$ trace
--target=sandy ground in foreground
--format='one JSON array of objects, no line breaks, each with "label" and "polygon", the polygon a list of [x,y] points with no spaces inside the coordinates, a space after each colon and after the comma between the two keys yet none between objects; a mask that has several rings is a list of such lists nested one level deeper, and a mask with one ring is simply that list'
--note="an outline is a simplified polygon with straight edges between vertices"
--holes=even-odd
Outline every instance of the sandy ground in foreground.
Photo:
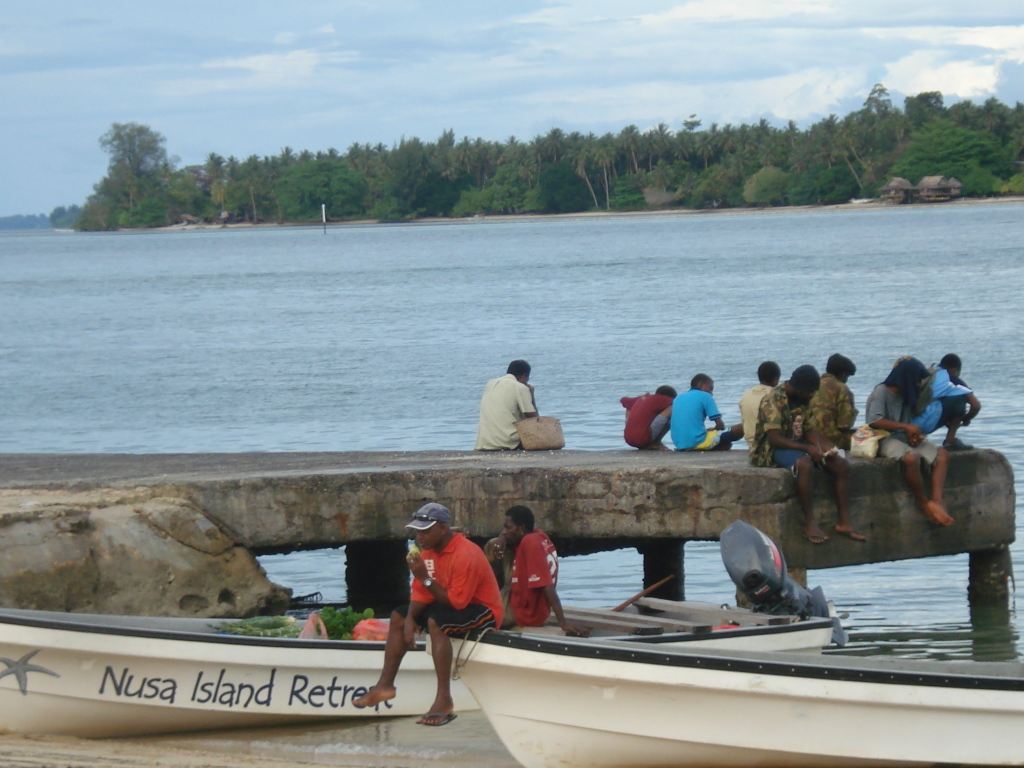
[{"label": "sandy ground in foreground", "polygon": [[5,768],[182,768],[293,768],[312,765],[360,768],[515,768],[519,765],[507,752],[481,712],[463,712],[456,721],[440,729],[415,725],[415,718],[377,718],[298,726],[156,736],[125,739],[94,740],[55,736],[28,737],[6,734],[0,736],[0,767]]}]

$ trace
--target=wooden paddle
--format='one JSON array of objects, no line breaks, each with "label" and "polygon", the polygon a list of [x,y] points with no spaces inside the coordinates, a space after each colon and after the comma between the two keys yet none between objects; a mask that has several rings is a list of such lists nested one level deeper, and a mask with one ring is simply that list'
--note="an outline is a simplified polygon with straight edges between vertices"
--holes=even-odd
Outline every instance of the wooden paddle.
[{"label": "wooden paddle", "polygon": [[674,574],[670,574],[611,609],[614,612],[620,612],[634,603],[638,600],[648,595],[670,581],[675,578]]}]

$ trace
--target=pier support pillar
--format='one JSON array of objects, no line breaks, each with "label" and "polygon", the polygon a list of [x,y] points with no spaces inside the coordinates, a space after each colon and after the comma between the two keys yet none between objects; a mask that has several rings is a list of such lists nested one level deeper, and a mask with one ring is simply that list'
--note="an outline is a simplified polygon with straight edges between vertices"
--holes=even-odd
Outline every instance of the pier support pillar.
[{"label": "pier support pillar", "polygon": [[1007,603],[1009,596],[1009,583],[1013,576],[1011,555],[1007,544],[993,549],[969,552],[969,575],[968,596],[971,604],[980,603],[984,604]]},{"label": "pier support pillar", "polygon": [[407,541],[350,542],[346,547],[346,570],[347,602],[355,609],[373,608],[378,616],[388,616],[393,608],[408,602],[410,594],[409,585],[409,571],[405,561],[407,550]]},{"label": "pier support pillar", "polygon": [[643,557],[644,579],[643,583],[645,588],[670,575],[676,577],[651,594],[655,597],[674,600],[685,600],[683,541],[676,539],[662,539],[660,540],[650,540],[638,545],[637,549]]}]

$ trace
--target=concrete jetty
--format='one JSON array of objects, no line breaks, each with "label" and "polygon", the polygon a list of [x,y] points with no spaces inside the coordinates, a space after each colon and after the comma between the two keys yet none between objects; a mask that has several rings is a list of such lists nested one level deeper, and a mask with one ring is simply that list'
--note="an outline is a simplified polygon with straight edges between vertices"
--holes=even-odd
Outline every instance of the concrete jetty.
[{"label": "concrete jetty", "polygon": [[[957,523],[944,529],[930,525],[916,509],[894,461],[852,461],[851,518],[869,540],[861,544],[836,535],[821,546],[804,540],[793,478],[787,471],[751,468],[744,453],[666,453],[624,451],[178,454],[0,454],[0,524],[4,529],[0,575],[0,604],[46,608],[48,600],[68,609],[135,609],[131,601],[100,594],[115,589],[119,579],[101,573],[143,543],[147,531],[160,546],[143,548],[134,579],[143,582],[147,565],[155,566],[166,582],[146,597],[166,613],[216,615],[278,608],[282,597],[252,575],[252,555],[346,545],[349,598],[373,605],[400,597],[406,588],[404,525],[412,511],[426,500],[439,500],[453,510],[456,523],[474,538],[495,535],[508,505],[530,505],[564,556],[636,546],[644,556],[646,583],[672,572],[680,577],[661,594],[683,596],[683,542],[714,539],[735,519],[745,519],[779,542],[793,571],[969,552],[972,595],[1005,602],[1010,565],[1008,547],[1015,535],[1013,473],[1007,459],[995,451],[977,450],[953,454],[946,486],[946,503]],[[68,589],[29,589],[27,578],[49,570],[60,569],[63,579],[89,573],[88,595],[71,596]],[[836,516],[828,483],[821,477],[815,486],[815,510],[827,531]],[[201,558],[184,564],[185,573],[172,572],[181,549]],[[217,561],[209,586],[188,569],[212,569],[211,558]],[[16,554],[29,542],[35,547],[33,561]]]}]

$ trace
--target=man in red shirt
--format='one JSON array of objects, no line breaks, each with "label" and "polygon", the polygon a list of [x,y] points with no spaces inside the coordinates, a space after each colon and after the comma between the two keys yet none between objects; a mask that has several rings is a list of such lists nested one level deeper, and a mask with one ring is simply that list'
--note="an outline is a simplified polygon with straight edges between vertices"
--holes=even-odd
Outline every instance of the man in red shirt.
[{"label": "man in red shirt", "polygon": [[488,556],[495,562],[511,562],[503,592],[512,616],[506,616],[505,626],[535,627],[544,625],[551,612],[566,635],[586,636],[586,629],[570,624],[566,619],[556,590],[558,571],[558,559],[555,546],[545,532],[536,529],[533,511],[526,506],[518,505],[507,509],[502,533],[487,544]]},{"label": "man in red shirt", "polygon": [[638,397],[622,397],[619,402],[627,409],[624,437],[627,444],[640,449],[669,450],[663,445],[662,440],[669,429],[673,402],[677,394],[674,388],[664,384],[658,388],[654,394],[648,393]]},{"label": "man in red shirt", "polygon": [[431,501],[416,511],[406,528],[415,532],[419,552],[411,552],[407,560],[413,578],[409,605],[396,608],[391,615],[383,668],[377,682],[366,694],[353,700],[356,706],[369,707],[394,698],[397,694],[395,679],[405,653],[414,647],[417,628],[429,633],[434,666],[437,673],[437,693],[429,711],[417,720],[418,724],[433,726],[444,725],[456,718],[450,688],[452,654],[451,636],[463,636],[475,630],[500,626],[503,618],[501,595],[496,579],[482,550],[462,534],[450,529],[451,512],[440,504]]}]

